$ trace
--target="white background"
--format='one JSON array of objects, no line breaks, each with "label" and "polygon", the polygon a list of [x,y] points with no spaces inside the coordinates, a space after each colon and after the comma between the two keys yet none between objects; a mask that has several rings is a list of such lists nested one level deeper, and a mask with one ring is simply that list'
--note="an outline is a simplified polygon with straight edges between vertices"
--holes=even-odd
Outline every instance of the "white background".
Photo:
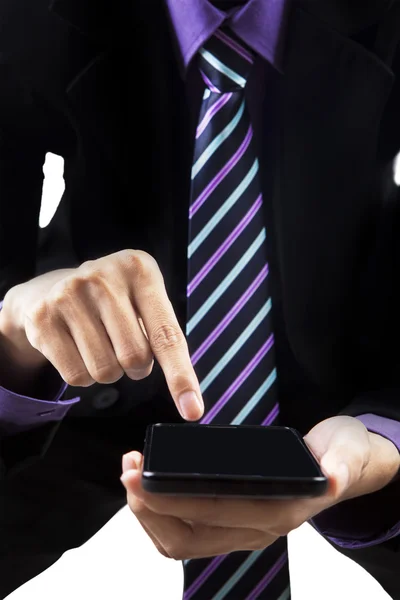
[{"label": "white background", "polygon": [[[119,513],[93,538],[81,548],[69,551],[51,568],[10,596],[8,600],[51,600],[55,598],[59,600],[93,600],[181,600],[183,579],[180,563],[169,560],[159,555],[129,509],[125,508]],[[293,600],[391,600],[378,583],[357,565],[337,552],[307,524],[301,527],[289,536],[289,550]],[[64,183],[62,178],[63,162],[60,157],[48,155],[44,171],[45,177],[40,225],[45,227],[51,219],[64,189]],[[394,178],[400,185],[400,161]]]}]

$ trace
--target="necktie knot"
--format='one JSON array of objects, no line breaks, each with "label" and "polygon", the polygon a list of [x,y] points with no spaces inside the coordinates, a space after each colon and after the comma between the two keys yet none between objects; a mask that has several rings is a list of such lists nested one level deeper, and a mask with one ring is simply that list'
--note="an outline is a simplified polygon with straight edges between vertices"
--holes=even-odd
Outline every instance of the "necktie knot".
[{"label": "necktie knot", "polygon": [[246,84],[254,59],[252,51],[230,31],[219,29],[215,33],[204,45],[199,52],[199,67],[203,78],[206,84],[211,91],[220,94],[243,90]]}]

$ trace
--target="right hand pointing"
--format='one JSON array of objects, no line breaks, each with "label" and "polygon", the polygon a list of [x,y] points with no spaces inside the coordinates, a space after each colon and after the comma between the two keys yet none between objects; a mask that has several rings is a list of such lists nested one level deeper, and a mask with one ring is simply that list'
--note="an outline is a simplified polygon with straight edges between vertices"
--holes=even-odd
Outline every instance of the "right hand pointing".
[{"label": "right hand pointing", "polygon": [[165,288],[163,278],[156,261],[144,251],[125,250],[96,260],[86,262],[76,269],[54,271],[12,288],[5,297],[0,317],[0,328],[2,335],[9,339],[27,364],[43,364],[47,358],[68,385],[86,387],[96,383],[113,383],[125,374],[133,380],[140,380],[151,374],[154,356],[163,370],[171,394],[182,416],[188,420],[198,420],[202,415],[204,409],[199,384],[191,362],[185,337],[179,325]]}]

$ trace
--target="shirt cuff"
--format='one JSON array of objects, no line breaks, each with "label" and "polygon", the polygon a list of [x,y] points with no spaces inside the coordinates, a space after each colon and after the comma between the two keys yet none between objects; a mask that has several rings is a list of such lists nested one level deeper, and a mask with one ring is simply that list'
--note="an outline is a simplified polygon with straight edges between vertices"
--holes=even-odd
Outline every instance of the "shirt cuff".
[{"label": "shirt cuff", "polygon": [[[400,522],[381,532],[368,531],[368,526],[370,522],[371,510],[365,510],[365,531],[352,531],[351,524],[352,520],[347,513],[345,520],[348,527],[341,527],[347,531],[340,531],[337,525],[343,522],[345,516],[355,499],[328,509],[310,521],[314,528],[321,534],[338,546],[343,548],[356,549],[378,545],[400,535]],[[372,414],[364,414],[355,417],[361,421],[370,432],[380,435],[390,440],[400,452],[400,423],[391,419]],[[382,497],[382,501],[379,506],[373,506],[374,498],[378,492],[362,498],[363,507],[380,511],[385,511],[386,496]]]},{"label": "shirt cuff", "polygon": [[400,453],[400,423],[391,419],[372,414],[364,414],[356,417],[359,421],[360,420],[371,433],[375,433],[390,440],[397,448]]},{"label": "shirt cuff", "polygon": [[19,433],[42,425],[51,421],[58,421],[63,419],[70,408],[81,399],[78,397],[65,400],[61,400],[68,386],[64,381],[53,400],[43,400],[17,394],[10,391],[0,386],[0,425],[2,432],[9,435]]},{"label": "shirt cuff", "polygon": [[[45,424],[51,421],[58,421],[62,420],[70,408],[75,404],[80,401],[80,397],[62,401],[62,398],[68,386],[64,381],[60,387],[53,400],[43,400],[17,394],[0,386],[0,430],[3,434],[8,435],[16,434]],[[0,312],[2,309],[4,300],[0,300]]]}]

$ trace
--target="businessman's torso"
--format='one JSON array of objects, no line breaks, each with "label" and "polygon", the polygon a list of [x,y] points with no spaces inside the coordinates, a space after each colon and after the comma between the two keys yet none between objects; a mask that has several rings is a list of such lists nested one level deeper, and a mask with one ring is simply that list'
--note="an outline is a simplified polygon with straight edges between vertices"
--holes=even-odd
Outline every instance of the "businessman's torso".
[{"label": "businessman's torso", "polygon": [[[395,222],[391,204],[395,193],[390,168],[400,145],[400,119],[393,109],[400,96],[393,71],[377,53],[375,24],[380,21],[384,3],[371,1],[362,8],[344,12],[340,2],[294,2],[289,20],[283,75],[277,75],[266,95],[262,111],[267,117],[260,136],[263,141],[261,161],[273,288],[274,312],[283,413],[301,429],[341,409],[356,392],[377,382],[389,355],[381,349],[387,347],[395,333],[389,297],[394,295],[389,282],[394,254],[391,235]],[[39,100],[49,150],[65,156],[66,192],[57,215],[42,237],[42,270],[61,266],[52,257],[58,244],[69,262],[69,250],[77,263],[127,247],[146,249],[159,261],[175,306],[183,313],[184,282],[179,276],[185,269],[186,214],[190,187],[191,131],[185,84],[179,70],[174,43],[163,2],[108,3],[102,7],[90,0],[80,5],[69,0],[57,0],[49,13],[46,0],[32,4],[24,0],[15,0],[2,10],[9,20],[2,63],[14,65],[27,87]],[[4,70],[4,86],[11,85]]]}]

